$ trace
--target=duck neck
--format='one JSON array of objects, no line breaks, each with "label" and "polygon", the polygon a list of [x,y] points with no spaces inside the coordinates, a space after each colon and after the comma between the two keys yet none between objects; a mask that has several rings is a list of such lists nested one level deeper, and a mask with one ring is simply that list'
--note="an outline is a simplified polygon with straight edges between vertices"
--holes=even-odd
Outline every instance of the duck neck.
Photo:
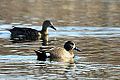
[{"label": "duck neck", "polygon": [[41,34],[43,34],[47,35],[48,34],[48,30],[46,26],[42,26]]},{"label": "duck neck", "polygon": [[73,58],[74,56],[73,50],[70,50],[69,53],[70,53]]}]

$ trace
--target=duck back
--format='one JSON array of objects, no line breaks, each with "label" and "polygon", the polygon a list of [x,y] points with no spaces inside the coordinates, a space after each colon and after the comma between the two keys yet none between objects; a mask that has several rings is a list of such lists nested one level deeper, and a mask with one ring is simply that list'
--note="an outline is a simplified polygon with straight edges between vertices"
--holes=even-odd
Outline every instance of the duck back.
[{"label": "duck back", "polygon": [[10,34],[19,35],[34,36],[38,36],[38,31],[34,29],[29,28],[25,28],[13,27],[15,28],[8,30],[12,33]]},{"label": "duck back", "polygon": [[51,50],[50,51],[50,57],[53,58],[73,58],[74,56],[75,55],[71,55],[70,52],[66,51],[64,48],[58,47],[56,48],[55,48]]}]

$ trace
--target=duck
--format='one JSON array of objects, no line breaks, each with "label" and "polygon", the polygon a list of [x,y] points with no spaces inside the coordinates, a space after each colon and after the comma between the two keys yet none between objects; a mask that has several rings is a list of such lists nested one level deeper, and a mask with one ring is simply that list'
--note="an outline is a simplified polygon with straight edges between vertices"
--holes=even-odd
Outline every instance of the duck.
[{"label": "duck", "polygon": [[41,50],[34,50],[37,55],[37,60],[40,60],[46,58],[50,58],[52,60],[57,60],[65,62],[74,58],[74,56],[75,56],[73,51],[75,50],[79,52],[81,52],[81,49],[80,49],[76,47],[74,42],[72,41],[67,41],[66,43],[65,41],[64,47],[55,47],[51,49],[50,48],[49,54],[47,53],[46,55],[44,50],[42,53]]},{"label": "duck", "polygon": [[12,26],[14,28],[8,30],[11,32],[11,37],[13,40],[16,39],[20,40],[25,39],[38,39],[38,37],[42,37],[41,38],[46,35],[48,35],[48,29],[47,28],[49,27],[55,30],[57,29],[55,28],[50,20],[45,20],[42,25],[42,30],[40,31],[30,28],[23,28]]}]

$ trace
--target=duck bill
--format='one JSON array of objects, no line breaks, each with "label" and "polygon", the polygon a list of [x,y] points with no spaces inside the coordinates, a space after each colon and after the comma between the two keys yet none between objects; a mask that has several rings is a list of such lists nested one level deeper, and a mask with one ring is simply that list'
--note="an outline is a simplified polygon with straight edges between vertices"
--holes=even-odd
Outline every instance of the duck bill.
[{"label": "duck bill", "polygon": [[56,29],[52,24],[50,27],[55,30],[56,30]]},{"label": "duck bill", "polygon": [[81,49],[80,49],[76,47],[73,49],[79,52],[81,52]]}]

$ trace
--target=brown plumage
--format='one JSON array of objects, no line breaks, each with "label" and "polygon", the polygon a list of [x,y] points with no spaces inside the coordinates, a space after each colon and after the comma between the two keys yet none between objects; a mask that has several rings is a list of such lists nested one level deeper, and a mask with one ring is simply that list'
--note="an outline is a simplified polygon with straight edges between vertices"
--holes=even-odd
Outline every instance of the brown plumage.
[{"label": "brown plumage", "polygon": [[50,50],[50,57],[53,58],[64,58],[62,59],[67,58],[73,58],[74,56],[73,50],[81,51],[80,50],[80,48],[79,50],[76,46],[75,48],[75,43],[71,41],[67,41],[64,45],[64,48],[60,47],[56,47]]},{"label": "brown plumage", "polygon": [[48,29],[46,28],[50,27],[55,30],[57,29],[55,28],[54,28],[53,24],[49,21],[51,20],[45,20],[42,25],[42,30],[40,31],[30,28],[24,28],[14,27],[13,25],[13,29],[9,29],[9,30],[11,33],[11,37],[13,40],[18,38],[19,39],[27,39],[25,40],[29,39],[27,40],[32,39],[30,40],[34,39],[32,40],[37,39],[39,38],[37,37],[43,37],[43,36],[48,34]]},{"label": "brown plumage", "polygon": [[49,50],[51,51],[49,53],[51,54],[49,56],[45,56],[45,53],[40,53],[39,51],[41,50],[35,51],[37,53],[38,59],[39,60],[41,60],[43,57],[42,55],[44,55],[44,57],[49,57],[50,58],[53,60],[53,59],[56,60],[54,59],[60,60],[65,62],[71,60],[74,56],[73,50],[76,50],[80,52],[81,50],[76,47],[75,48],[75,43],[71,41],[67,41],[64,45],[64,48],[60,47],[55,47]]}]

